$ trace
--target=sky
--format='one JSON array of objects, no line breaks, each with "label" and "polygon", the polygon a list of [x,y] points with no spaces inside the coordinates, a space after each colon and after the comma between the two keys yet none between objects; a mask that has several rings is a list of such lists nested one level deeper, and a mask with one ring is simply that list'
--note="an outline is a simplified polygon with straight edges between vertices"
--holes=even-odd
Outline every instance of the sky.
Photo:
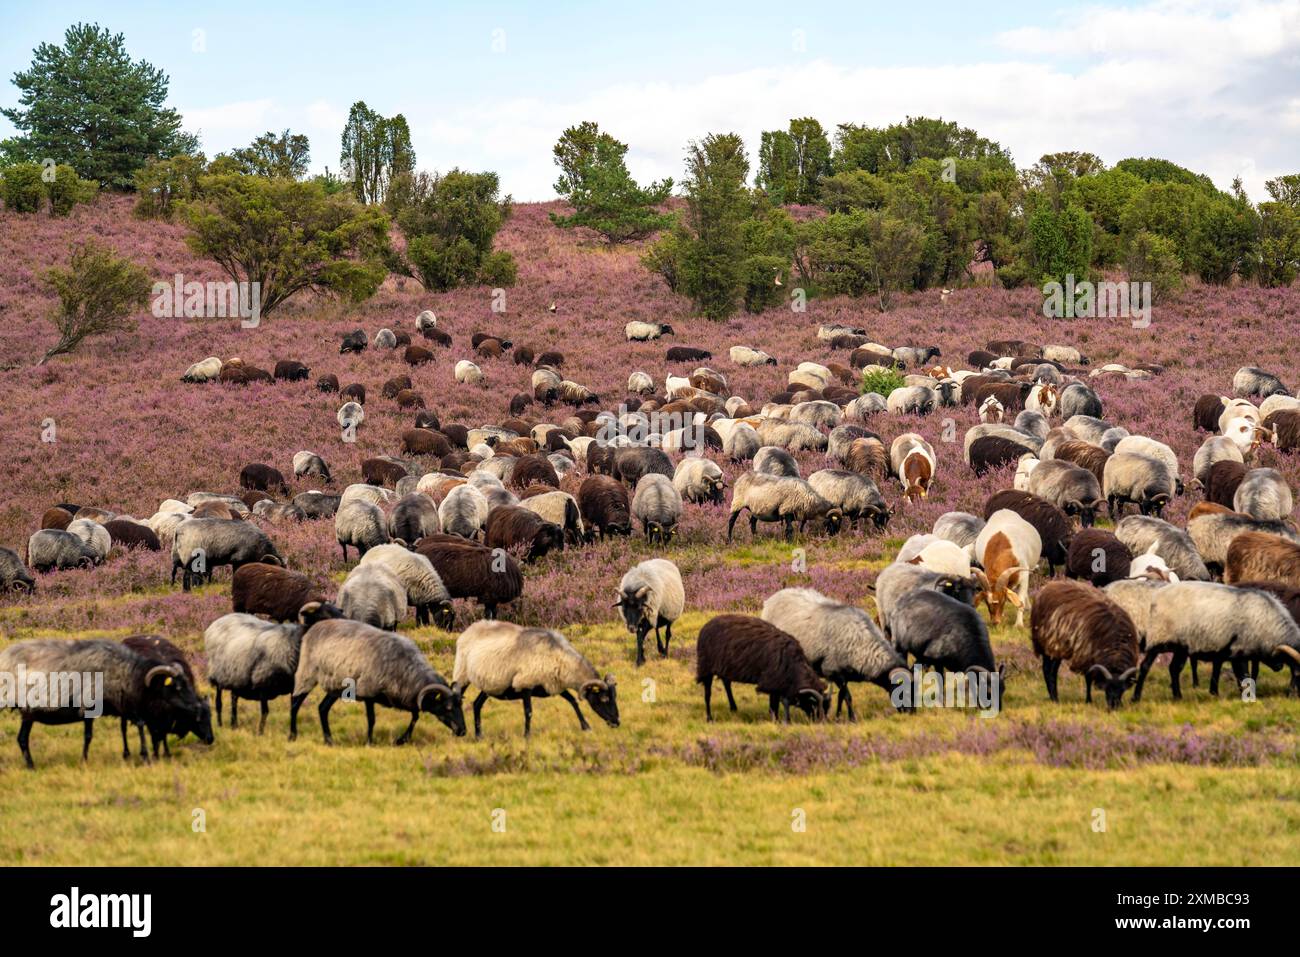
[{"label": "sky", "polygon": [[[792,116],[815,116],[829,131],[842,122],[881,125],[919,115],[951,119],[1003,144],[1022,168],[1046,153],[1073,148],[1095,152],[1110,165],[1127,156],[1161,156],[1207,174],[1225,189],[1239,176],[1253,199],[1264,199],[1267,178],[1300,171],[1300,0],[1165,0],[1076,4],[926,0],[910,2],[615,2],[315,2],[99,3],[0,0],[0,106],[18,105],[12,75],[28,66],[39,42],[60,42],[67,25],[92,21],[124,34],[131,56],[147,60],[170,75],[170,100],[211,156],[246,144],[263,131],[288,129],[310,136],[313,172],[337,168],[341,132],[350,104],[361,99],[382,115],[405,114],[421,170],[494,170],[519,202],[554,198],[552,145],[567,126],[591,119],[629,145],[628,165],[640,181],[681,176],[686,144],[710,132],[740,132],[754,162],[761,130],[784,128]],[[0,137],[12,135],[12,126],[0,116]]]}]

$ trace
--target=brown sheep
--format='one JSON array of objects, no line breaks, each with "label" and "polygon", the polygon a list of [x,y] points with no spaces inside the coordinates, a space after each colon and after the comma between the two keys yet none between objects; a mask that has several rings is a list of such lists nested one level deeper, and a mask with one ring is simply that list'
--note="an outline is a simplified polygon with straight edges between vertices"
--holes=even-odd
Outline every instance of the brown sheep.
[{"label": "brown sheep", "polygon": [[524,587],[524,578],[521,566],[508,552],[497,552],[490,548],[455,535],[438,534],[424,537],[416,543],[415,550],[429,560],[439,575],[451,598],[474,599],[482,605],[487,618],[496,619],[499,606],[511,603],[520,596]]},{"label": "brown sheep", "polygon": [[434,359],[434,353],[430,350],[421,346],[411,345],[406,348],[403,358],[408,365],[417,366],[430,362]]},{"label": "brown sheep", "polygon": [[361,463],[361,470],[364,481],[370,485],[395,487],[397,482],[409,474],[408,470],[403,466],[383,458],[368,458]]},{"label": "brown sheep", "polygon": [[557,351],[544,351],[537,356],[535,363],[538,366],[549,366],[555,369],[561,368],[565,363],[565,356],[561,353]]},{"label": "brown sheep", "polygon": [[1205,500],[1222,506],[1228,509],[1234,509],[1235,496],[1238,488],[1249,470],[1247,466],[1240,462],[1229,459],[1214,463],[1210,468],[1206,477],[1204,492]]},{"label": "brown sheep", "polygon": [[1111,532],[1095,528],[1087,528],[1079,531],[1070,542],[1066,563],[1066,573],[1069,578],[1087,581],[1097,587],[1103,587],[1113,581],[1128,578],[1131,566],[1132,555],[1129,549]]},{"label": "brown sheep", "polygon": [[520,456],[515,463],[509,479],[509,484],[516,488],[526,488],[534,484],[546,485],[558,489],[560,485],[559,477],[549,460],[543,455],[535,453]]},{"label": "brown sheep", "polygon": [[494,455],[510,456],[518,458],[531,455],[539,451],[539,446],[535,441],[526,436],[520,436],[513,439],[498,443],[494,449]]},{"label": "brown sheep", "polygon": [[830,703],[826,683],[810,665],[798,641],[792,636],[760,618],[746,615],[727,614],[715,617],[705,624],[698,634],[696,654],[696,681],[703,686],[707,721],[712,721],[711,702],[714,677],[721,679],[732,713],[737,710],[732,688],[732,682],[754,684],[758,693],[769,697],[769,714],[774,721],[778,719],[778,707],[783,705],[785,722],[790,723],[790,706],[794,704],[815,720],[823,720]]},{"label": "brown sheep", "polygon": [[516,393],[511,399],[509,405],[509,410],[512,415],[520,415],[526,408],[534,403],[534,397],[527,393]]},{"label": "brown sheep", "polygon": [[[972,402],[978,407],[990,396],[995,397],[1006,411],[1017,411],[1023,409],[1026,383],[1000,381],[1002,382],[987,382],[976,386],[971,397]],[[964,383],[962,392],[963,404],[966,404],[967,386]],[[968,383],[979,377],[972,377],[966,381]]]},{"label": "brown sheep", "polygon": [[515,505],[500,505],[491,509],[484,525],[484,544],[489,548],[500,548],[508,551],[526,548],[524,560],[531,561],[543,557],[551,551],[564,549],[564,535],[561,526],[546,521],[533,512]]},{"label": "brown sheep", "polygon": [[109,532],[113,545],[120,545],[126,549],[143,548],[150,551],[160,551],[161,545],[159,538],[148,526],[129,520],[114,519],[104,523],[104,528]]},{"label": "brown sheep", "polygon": [[1087,703],[1091,703],[1093,682],[1102,684],[1109,709],[1119,707],[1124,693],[1138,677],[1139,649],[1136,628],[1127,613],[1100,589],[1077,582],[1061,581],[1048,583],[1036,594],[1031,613],[1031,640],[1034,651],[1042,659],[1044,679],[1050,699],[1058,702],[1057,679],[1061,662],[1068,663],[1072,671],[1085,677]]},{"label": "brown sheep", "polygon": [[492,359],[499,358],[505,353],[499,340],[493,338],[489,338],[484,340],[476,346],[475,351],[478,356],[483,358]]},{"label": "brown sheep", "polygon": [[435,327],[427,327],[420,330],[423,337],[428,341],[432,342],[437,345],[449,348],[452,344],[452,339],[450,335],[444,331]]},{"label": "brown sheep", "polygon": [[447,425],[439,429],[447,438],[454,448],[464,449],[468,450],[468,427],[457,423],[448,423]]},{"label": "brown sheep", "polygon": [[284,494],[288,494],[289,488],[282,474],[277,469],[264,464],[254,463],[245,466],[241,471],[239,479],[240,487],[248,490],[265,491],[274,488]]},{"label": "brown sheep", "polygon": [[338,377],[333,374],[326,374],[317,379],[317,389],[324,393],[338,393],[340,388]]},{"label": "brown sheep", "polygon": [[1105,464],[1111,453],[1101,447],[1082,440],[1069,440],[1056,446],[1054,457],[1086,469],[1094,475],[1099,485],[1104,487],[1104,476]]},{"label": "brown sheep", "polygon": [[1219,419],[1224,410],[1223,400],[1220,396],[1213,394],[1203,394],[1196,401],[1193,411],[1193,424],[1194,428],[1213,434],[1219,433]]},{"label": "brown sheep", "polygon": [[[576,496],[583,521],[602,537],[615,534],[628,537],[631,533],[630,500],[627,489],[623,484],[605,475],[596,474],[589,477],[583,481]],[[588,451],[588,460],[590,468],[592,454],[598,450],[594,447]]]},{"label": "brown sheep", "polygon": [[535,351],[533,347],[529,346],[519,346],[513,352],[513,360],[515,364],[529,366],[533,364],[535,355]]},{"label": "brown sheep", "polygon": [[437,413],[429,410],[424,410],[416,414],[414,423],[414,427],[428,429],[435,431],[441,431],[441,426]]},{"label": "brown sheep", "polygon": [[66,530],[67,526],[73,521],[73,514],[65,509],[58,507],[53,507],[43,512],[40,528]]},{"label": "brown sheep", "polygon": [[253,490],[249,490],[242,493],[239,497],[246,507],[251,511],[258,502],[272,500],[272,496],[263,491]]},{"label": "brown sheep", "polygon": [[309,376],[309,368],[301,362],[290,360],[278,360],[274,368],[274,378],[278,380],[293,381],[306,381]]},{"label": "brown sheep", "polygon": [[367,392],[365,386],[359,383],[353,383],[342,389],[340,395],[343,400],[350,400],[355,401],[364,406]]},{"label": "brown sheep", "polygon": [[260,615],[279,622],[297,622],[303,606],[311,602],[327,603],[327,600],[306,575],[268,564],[253,563],[243,565],[234,572],[231,588],[232,610],[237,613]]},{"label": "brown sheep", "polygon": [[403,409],[418,408],[423,408],[425,405],[424,397],[420,393],[410,389],[403,389],[395,395],[395,400],[398,407]]},{"label": "brown sheep", "polygon": [[242,520],[242,515],[233,509],[226,503],[219,500],[210,500],[199,503],[189,514],[189,518],[217,518],[229,520]]},{"label": "brown sheep", "polygon": [[871,477],[879,481],[885,479],[889,471],[889,453],[881,441],[874,438],[858,438],[851,443],[843,458],[844,467],[848,470]]},{"label": "brown sheep", "polygon": [[443,434],[437,431],[425,428],[416,428],[404,432],[402,436],[402,449],[404,454],[413,456],[420,455],[432,455],[440,459],[451,453],[451,444]]},{"label": "brown sheep", "polygon": [[1293,451],[1300,448],[1300,409],[1283,409],[1271,413],[1265,420],[1263,425],[1273,432],[1273,442],[1279,452]]},{"label": "brown sheep", "polygon": [[388,379],[384,384],[381,390],[382,397],[387,398],[394,398],[403,390],[410,390],[413,386],[412,381],[410,377],[406,375],[400,375]]},{"label": "brown sheep", "polygon": [[1235,584],[1242,581],[1257,579],[1277,582],[1294,587],[1300,587],[1300,546],[1279,536],[1264,532],[1243,532],[1232,538],[1227,550],[1223,579],[1226,584]]}]

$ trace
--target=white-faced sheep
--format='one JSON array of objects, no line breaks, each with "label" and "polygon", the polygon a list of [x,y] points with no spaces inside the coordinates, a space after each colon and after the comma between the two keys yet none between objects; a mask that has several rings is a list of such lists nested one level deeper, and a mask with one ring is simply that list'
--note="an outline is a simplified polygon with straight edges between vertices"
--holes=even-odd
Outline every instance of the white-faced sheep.
[{"label": "white-faced sheep", "polygon": [[347,547],[352,544],[363,557],[369,548],[390,542],[385,516],[378,506],[359,498],[341,504],[335,515],[336,538],[342,549],[344,562],[347,560]]},{"label": "white-faced sheep", "polygon": [[833,601],[815,590],[804,588],[787,588],[775,593],[765,601],[761,615],[763,620],[795,638],[815,672],[838,688],[837,718],[846,704],[850,721],[856,720],[851,694],[848,687],[849,682],[869,682],[889,692],[895,674],[905,669],[905,663],[893,646],[887,642],[870,616],[863,609]]},{"label": "white-faced sheep", "polygon": [[[628,630],[636,635],[636,666],[644,664],[644,640],[652,627],[654,631],[657,649],[662,657],[667,657],[671,639],[672,625],[683,613],[685,606],[685,595],[680,573],[675,564],[665,559],[650,559],[635,566],[624,575],[619,586],[619,596],[613,607],[621,609]],[[660,637],[660,628],[665,628],[664,638]]]},{"label": "white-faced sheep", "polygon": [[936,473],[936,458],[931,444],[918,434],[909,432],[898,436],[890,445],[890,464],[892,473],[898,478],[903,488],[903,499],[916,502],[926,497]]},{"label": "white-faced sheep", "polygon": [[410,724],[394,743],[401,746],[410,742],[421,712],[431,713],[458,737],[465,734],[461,692],[435,671],[418,647],[409,638],[355,621],[341,619],[317,623],[304,634],[294,685],[290,716],[290,740],[296,739],[298,711],[308,695],[318,686],[325,692],[318,709],[325,744],[333,743],[328,717],[332,705],[346,694],[366,704],[367,742],[372,743],[376,703],[408,712],[411,716]]},{"label": "white-faced sheep", "polygon": [[673,484],[684,501],[696,504],[712,503],[719,504],[723,501],[726,484],[721,468],[712,460],[696,456],[689,456],[682,459],[676,467],[673,478]]},{"label": "white-faced sheep", "polygon": [[584,731],[591,730],[572,692],[577,691],[600,717],[612,727],[619,726],[616,683],[612,675],[601,677],[593,665],[559,632],[540,628],[526,628],[508,622],[479,620],[469,627],[457,638],[454,674],[455,687],[462,690],[472,686],[480,690],[473,704],[475,736],[481,736],[481,710],[488,697],[506,700],[521,700],[524,713],[524,734],[531,735],[532,699],[536,697],[560,696],[571,705]]}]

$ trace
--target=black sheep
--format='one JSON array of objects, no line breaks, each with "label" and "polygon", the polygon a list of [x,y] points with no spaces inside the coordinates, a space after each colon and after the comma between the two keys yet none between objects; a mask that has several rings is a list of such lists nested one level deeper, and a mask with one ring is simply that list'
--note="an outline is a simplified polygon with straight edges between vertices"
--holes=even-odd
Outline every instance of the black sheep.
[{"label": "black sheep", "polygon": [[437,571],[452,598],[472,598],[483,606],[487,618],[496,619],[499,606],[508,604],[518,598],[524,588],[524,576],[518,561],[506,552],[500,552],[455,535],[438,534],[425,537],[416,543],[415,550],[428,559]]},{"label": "black sheep", "polygon": [[512,505],[500,505],[489,511],[484,527],[484,544],[490,548],[510,549],[526,546],[525,561],[531,561],[541,557],[553,550],[562,550],[564,546],[564,535],[562,527],[546,521],[535,513],[521,507]]},{"label": "black sheep", "polygon": [[981,475],[988,471],[1002,468],[1009,464],[1014,464],[1025,454],[1032,451],[1032,447],[998,435],[980,436],[971,443],[968,454],[971,467],[976,475]]},{"label": "black sheep", "polygon": [[625,482],[634,488],[645,474],[656,473],[662,474],[672,480],[675,470],[670,457],[660,449],[652,447],[630,446],[617,449],[614,458],[612,472],[613,477]]},{"label": "black sheep", "polygon": [[364,331],[360,329],[356,329],[342,337],[342,343],[340,347],[340,354],[349,353],[360,353],[366,350],[368,346],[368,340]]},{"label": "black sheep", "polygon": [[631,534],[630,501],[626,487],[612,478],[602,475],[593,475],[583,481],[576,496],[583,521],[602,537],[613,534],[627,536]]},{"label": "black sheep", "polygon": [[707,350],[685,346],[672,346],[666,350],[666,359],[670,362],[690,362],[707,360],[712,358],[712,353]]},{"label": "black sheep", "polygon": [[241,471],[239,479],[241,488],[257,491],[278,490],[283,494],[287,494],[289,490],[283,475],[277,469],[264,464],[254,463],[245,466]]},{"label": "black sheep", "polygon": [[712,721],[711,702],[713,678],[721,679],[732,712],[737,710],[731,684],[735,682],[755,685],[758,693],[769,695],[769,713],[774,720],[778,718],[778,707],[783,705],[785,721],[790,722],[790,705],[794,704],[815,720],[823,719],[830,704],[826,683],[810,665],[799,643],[794,637],[757,617],[729,614],[712,618],[699,632],[696,653],[696,680],[703,686],[707,721]]},{"label": "black sheep", "polygon": [[109,533],[113,544],[122,546],[127,549],[142,548],[152,551],[160,551],[161,545],[159,538],[148,526],[129,520],[113,519],[104,523],[104,527]]},{"label": "black sheep", "polygon": [[304,381],[308,379],[310,370],[306,365],[300,362],[291,360],[279,360],[274,367],[274,378],[278,380],[293,381]]}]

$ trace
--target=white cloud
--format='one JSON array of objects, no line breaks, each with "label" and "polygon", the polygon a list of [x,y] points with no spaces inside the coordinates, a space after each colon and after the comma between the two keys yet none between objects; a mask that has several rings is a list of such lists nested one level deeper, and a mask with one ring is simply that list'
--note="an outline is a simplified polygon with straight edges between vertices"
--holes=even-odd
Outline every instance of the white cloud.
[{"label": "white cloud", "polygon": [[180,109],[186,129],[202,131],[206,146],[209,141],[224,141],[233,136],[240,146],[267,129],[268,118],[273,114],[275,108],[274,101],[268,98],[203,107]]}]

